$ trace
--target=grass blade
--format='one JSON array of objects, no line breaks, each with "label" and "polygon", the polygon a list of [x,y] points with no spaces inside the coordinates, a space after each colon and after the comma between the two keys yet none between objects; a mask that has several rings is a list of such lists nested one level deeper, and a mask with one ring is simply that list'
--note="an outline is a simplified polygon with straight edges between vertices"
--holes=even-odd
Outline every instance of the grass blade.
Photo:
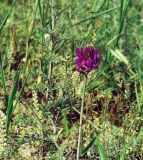
[{"label": "grass blade", "polygon": [[27,82],[29,75],[28,73],[27,77],[26,77],[21,90],[16,99],[16,102],[13,108],[13,113],[19,100],[23,92],[25,86]]},{"label": "grass blade", "polygon": [[[6,82],[4,74],[3,66],[2,57],[2,53],[0,53],[0,60],[1,74],[2,83],[2,87],[4,91],[4,101],[6,108],[7,106],[7,97],[6,94],[7,96],[6,91]],[[0,36],[1,34],[3,29],[7,21],[7,20],[9,17],[13,7],[14,7],[14,6],[16,2],[16,0],[15,0],[12,5],[7,14],[2,22],[2,24],[0,26]]]},{"label": "grass blade", "polygon": [[120,24],[118,34],[117,40],[115,46],[116,48],[118,45],[118,44],[122,30],[123,30],[124,22],[127,12],[129,3],[130,0],[127,0],[125,6],[123,10],[123,8],[124,4],[123,6],[123,0],[121,2],[120,18]]},{"label": "grass blade", "polygon": [[88,18],[76,23],[71,26],[66,28],[67,29],[71,28],[85,22],[90,20],[93,19],[94,19],[102,15],[115,10],[116,9],[120,7],[114,7],[116,8],[112,8],[102,12],[98,13],[97,14],[93,16]]},{"label": "grass blade", "polygon": [[96,143],[97,147],[99,155],[100,155],[100,159],[103,160],[107,160],[107,158],[104,150],[103,147],[100,142],[98,137],[97,136]]},{"label": "grass blade", "polygon": [[85,148],[86,149],[83,149],[81,156],[84,156],[87,152],[92,146],[94,143],[96,139],[96,137],[94,137],[90,142]]},{"label": "grass blade", "polygon": [[81,156],[85,156],[84,155],[92,146],[94,143],[96,145],[98,152],[100,156],[100,159],[103,160],[107,160],[105,152],[102,145],[101,144],[98,137],[96,137],[98,136],[94,137],[91,141],[85,148],[82,152]]},{"label": "grass blade", "polygon": [[4,101],[6,108],[7,106],[7,100],[6,87],[6,82],[4,74],[3,65],[2,57],[2,53],[0,51],[0,65],[1,69],[0,67],[1,75],[2,86],[4,93]]},{"label": "grass blade", "polygon": [[119,60],[122,62],[123,62],[128,66],[129,66],[129,62],[127,58],[121,53],[122,52],[116,49],[115,51],[111,49],[110,50],[110,51],[112,54],[113,55]]},{"label": "grass blade", "polygon": [[14,6],[16,2],[16,0],[15,0],[12,5],[10,9],[4,19],[1,25],[0,26],[0,35],[2,31],[7,21],[7,20],[9,17],[13,7],[14,7]]},{"label": "grass blade", "polygon": [[13,109],[13,102],[16,95],[17,90],[18,86],[20,72],[18,70],[14,78],[14,82],[12,87],[11,90],[9,98],[8,103],[6,114],[6,126],[7,132],[8,132],[11,120],[12,113]]}]

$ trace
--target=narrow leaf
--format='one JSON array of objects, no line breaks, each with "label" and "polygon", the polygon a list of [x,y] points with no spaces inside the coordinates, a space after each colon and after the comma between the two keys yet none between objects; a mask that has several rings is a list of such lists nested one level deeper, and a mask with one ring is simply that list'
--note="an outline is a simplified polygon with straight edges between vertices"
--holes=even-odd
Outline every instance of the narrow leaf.
[{"label": "narrow leaf", "polygon": [[129,63],[128,60],[123,54],[121,51],[116,49],[117,50],[114,50],[110,49],[110,51],[112,54],[113,55],[119,60],[122,62],[124,62],[128,67]]},{"label": "narrow leaf", "polygon": [[80,25],[80,24],[85,22],[96,18],[107,13],[112,11],[120,7],[114,7],[116,8],[112,8],[99,13],[98,13],[95,15],[86,19],[82,20],[79,22],[78,22],[67,28],[65,29],[68,29],[78,25]]},{"label": "narrow leaf", "polygon": [[99,155],[100,155],[100,160],[107,160],[105,152],[102,145],[101,144],[98,137],[97,136],[96,143],[97,147]]},{"label": "narrow leaf", "polygon": [[96,137],[94,137],[90,142],[85,148],[86,149],[83,149],[81,156],[84,156],[87,152],[92,146],[94,143],[96,139]]},{"label": "narrow leaf", "polygon": [[9,17],[13,7],[14,7],[16,0],[15,0],[12,5],[10,9],[4,19],[1,25],[0,26],[0,35],[2,31],[7,21],[7,20]]},{"label": "narrow leaf", "polygon": [[16,95],[17,90],[18,86],[20,72],[18,70],[14,78],[14,82],[12,87],[11,90],[9,97],[7,109],[6,114],[6,126],[7,132],[8,132],[11,120],[12,113],[13,109],[13,102]]}]

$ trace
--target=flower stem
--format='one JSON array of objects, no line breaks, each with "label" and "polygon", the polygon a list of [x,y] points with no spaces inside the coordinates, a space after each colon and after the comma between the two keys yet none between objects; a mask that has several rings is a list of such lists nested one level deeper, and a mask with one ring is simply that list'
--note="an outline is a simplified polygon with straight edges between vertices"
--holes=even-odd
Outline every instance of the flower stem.
[{"label": "flower stem", "polygon": [[78,142],[77,151],[77,160],[79,160],[80,156],[81,146],[82,132],[82,125],[83,121],[82,123],[83,117],[83,112],[84,106],[85,94],[85,90],[87,81],[87,77],[85,75],[84,79],[85,77],[84,81],[84,85],[82,99],[81,107],[80,116],[79,132]]}]

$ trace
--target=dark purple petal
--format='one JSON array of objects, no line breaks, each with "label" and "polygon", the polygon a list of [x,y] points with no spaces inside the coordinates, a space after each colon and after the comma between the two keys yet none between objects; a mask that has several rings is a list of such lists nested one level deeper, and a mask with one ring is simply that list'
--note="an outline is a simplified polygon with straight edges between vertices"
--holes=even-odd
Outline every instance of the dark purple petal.
[{"label": "dark purple petal", "polygon": [[76,57],[75,61],[76,65],[76,70],[79,72],[84,71],[89,73],[91,71],[99,66],[101,58],[101,54],[99,53],[98,49],[94,48],[91,46],[85,46],[87,47],[76,48]]}]

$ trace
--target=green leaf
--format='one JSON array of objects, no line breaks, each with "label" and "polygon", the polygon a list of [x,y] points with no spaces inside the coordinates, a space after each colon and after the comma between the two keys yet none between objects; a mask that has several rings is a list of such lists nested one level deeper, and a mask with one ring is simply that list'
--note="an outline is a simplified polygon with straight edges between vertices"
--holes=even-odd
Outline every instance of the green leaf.
[{"label": "green leaf", "polygon": [[16,2],[16,0],[15,0],[12,5],[4,19],[1,25],[0,26],[0,35],[2,31],[7,21],[7,20],[9,17],[13,7],[14,7],[14,6]]},{"label": "green leaf", "polygon": [[25,137],[25,133],[24,132],[19,136],[18,140],[18,144],[21,145],[23,142]]},{"label": "green leaf", "polygon": [[98,137],[97,136],[93,138],[90,142],[85,148],[82,152],[81,156],[84,156],[85,152],[86,154],[88,150],[95,144],[97,148],[98,152],[100,156],[100,159],[103,160],[107,160],[105,152],[102,145],[101,144]]},{"label": "green leaf", "polygon": [[107,160],[107,158],[104,150],[103,147],[100,142],[98,136],[96,139],[96,144],[98,151],[98,152],[100,156],[100,160]]},{"label": "green leaf", "polygon": [[[1,73],[2,85],[4,92],[4,98],[5,106],[7,106],[7,102],[6,91],[6,82],[4,74],[3,66],[2,57],[2,53],[0,53],[0,61],[1,65],[0,63],[1,67]],[[1,34],[1,33],[7,21],[7,20],[9,17],[13,7],[14,7],[16,0],[15,0],[12,5],[7,14],[2,22],[2,24],[0,26],[0,36]]]},{"label": "green leaf", "polygon": [[68,123],[67,118],[65,113],[63,113],[63,117],[61,121],[62,125],[63,123],[64,130],[66,135],[68,135],[69,131]]},{"label": "green leaf", "polygon": [[13,102],[15,98],[18,86],[20,72],[18,70],[14,78],[14,82],[12,87],[11,90],[8,101],[8,104],[6,114],[6,124],[7,134],[8,132],[11,120],[11,118],[13,110]]},{"label": "green leaf", "polygon": [[124,62],[128,67],[129,65],[129,61],[128,60],[123,54],[120,50],[116,49],[114,50],[110,49],[110,51],[116,58],[122,62]]},{"label": "green leaf", "polygon": [[27,81],[29,76],[29,72],[28,75],[26,77],[22,86],[22,88],[16,99],[16,102],[13,108],[13,113],[19,100],[22,94]]},{"label": "green leaf", "polygon": [[0,70],[1,74],[0,79],[1,77],[2,86],[4,93],[4,101],[6,107],[7,105],[7,99],[6,86],[6,82],[4,73],[3,64],[2,58],[2,54],[0,51],[0,68],[1,66]]},{"label": "green leaf", "polygon": [[122,0],[119,2],[121,3],[120,12],[120,22],[119,27],[117,40],[115,46],[116,48],[118,45],[118,43],[122,32],[125,20],[125,19],[127,12],[130,0],[124,0],[126,1]]},{"label": "green leaf", "polygon": [[90,142],[83,150],[81,156],[85,156],[83,155],[86,154],[89,149],[91,148],[94,143],[96,139],[96,137],[94,137]]},{"label": "green leaf", "polygon": [[93,16],[88,18],[76,23],[71,26],[65,29],[68,29],[74,27],[78,25],[80,25],[80,24],[85,22],[96,18],[102,15],[107,14],[107,13],[115,10],[119,8],[120,7],[114,7],[116,8],[112,8],[104,11],[96,14],[96,15]]}]

